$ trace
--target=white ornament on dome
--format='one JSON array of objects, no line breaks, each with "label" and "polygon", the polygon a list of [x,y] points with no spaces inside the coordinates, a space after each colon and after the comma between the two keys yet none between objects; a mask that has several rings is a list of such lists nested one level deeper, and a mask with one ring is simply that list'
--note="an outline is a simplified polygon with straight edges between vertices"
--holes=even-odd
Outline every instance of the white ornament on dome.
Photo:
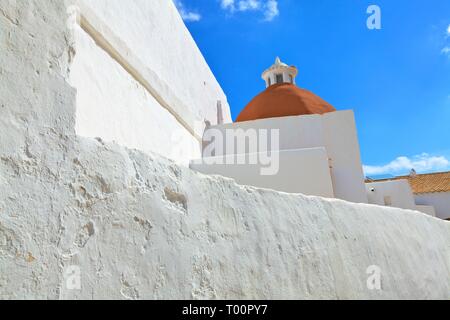
[{"label": "white ornament on dome", "polygon": [[293,66],[289,66],[281,61],[280,57],[276,57],[274,64],[261,75],[266,84],[266,87],[269,87],[275,84],[288,83],[295,84],[295,79],[298,73],[297,67]]}]

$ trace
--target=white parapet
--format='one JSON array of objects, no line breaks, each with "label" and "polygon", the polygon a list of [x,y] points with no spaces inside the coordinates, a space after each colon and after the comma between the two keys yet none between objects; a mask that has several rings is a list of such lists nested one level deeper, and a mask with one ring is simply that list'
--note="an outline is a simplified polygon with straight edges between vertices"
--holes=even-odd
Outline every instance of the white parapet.
[{"label": "white parapet", "polygon": [[[277,151],[269,153],[244,154],[234,155],[230,154],[213,158],[205,158],[199,161],[192,161],[190,168],[205,174],[220,175],[234,179],[237,183],[241,184],[276,190],[291,193],[301,193],[307,195],[315,195],[330,198],[334,198],[334,193],[331,179],[327,153],[324,148],[312,148],[308,149],[304,149]],[[251,164],[249,160],[251,156],[255,156],[256,163]],[[261,161],[262,158],[270,161]]]}]

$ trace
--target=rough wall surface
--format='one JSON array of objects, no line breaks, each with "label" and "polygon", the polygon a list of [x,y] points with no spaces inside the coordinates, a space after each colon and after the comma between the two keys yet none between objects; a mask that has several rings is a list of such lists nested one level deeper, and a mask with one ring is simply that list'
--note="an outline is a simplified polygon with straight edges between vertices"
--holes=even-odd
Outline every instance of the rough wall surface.
[{"label": "rough wall surface", "polygon": [[[59,0],[38,0],[20,1],[0,0],[0,248],[0,298],[74,299],[79,298],[143,299],[212,298],[443,298],[450,299],[450,224],[417,212],[348,203],[298,195],[291,195],[239,186],[227,179],[202,176],[156,156],[150,156],[97,140],[77,137],[74,132],[75,92],[67,83],[74,37],[65,29],[65,4]],[[382,270],[382,290],[368,290],[366,268],[375,264]],[[81,271],[81,291],[67,286],[66,269],[77,265]]]}]

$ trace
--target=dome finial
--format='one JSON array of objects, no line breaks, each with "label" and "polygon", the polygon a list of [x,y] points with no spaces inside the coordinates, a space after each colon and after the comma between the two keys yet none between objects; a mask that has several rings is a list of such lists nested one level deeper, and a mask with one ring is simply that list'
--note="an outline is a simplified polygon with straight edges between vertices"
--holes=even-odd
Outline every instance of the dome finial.
[{"label": "dome finial", "polygon": [[266,88],[276,84],[286,83],[295,84],[295,77],[297,76],[298,72],[297,68],[293,66],[289,66],[281,61],[280,57],[277,56],[274,63],[270,68],[263,72],[262,77],[266,84]]}]

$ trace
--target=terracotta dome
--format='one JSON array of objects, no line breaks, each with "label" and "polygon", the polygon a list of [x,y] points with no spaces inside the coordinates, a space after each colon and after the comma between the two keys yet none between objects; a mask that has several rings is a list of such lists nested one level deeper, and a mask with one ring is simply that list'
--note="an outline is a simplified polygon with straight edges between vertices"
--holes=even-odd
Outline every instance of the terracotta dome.
[{"label": "terracotta dome", "polygon": [[302,89],[291,83],[283,83],[270,86],[264,91],[254,98],[243,110],[237,118],[236,122],[241,122],[262,119],[280,117],[304,115],[317,114],[322,114],[337,111],[334,107],[319,97],[308,90]]}]

